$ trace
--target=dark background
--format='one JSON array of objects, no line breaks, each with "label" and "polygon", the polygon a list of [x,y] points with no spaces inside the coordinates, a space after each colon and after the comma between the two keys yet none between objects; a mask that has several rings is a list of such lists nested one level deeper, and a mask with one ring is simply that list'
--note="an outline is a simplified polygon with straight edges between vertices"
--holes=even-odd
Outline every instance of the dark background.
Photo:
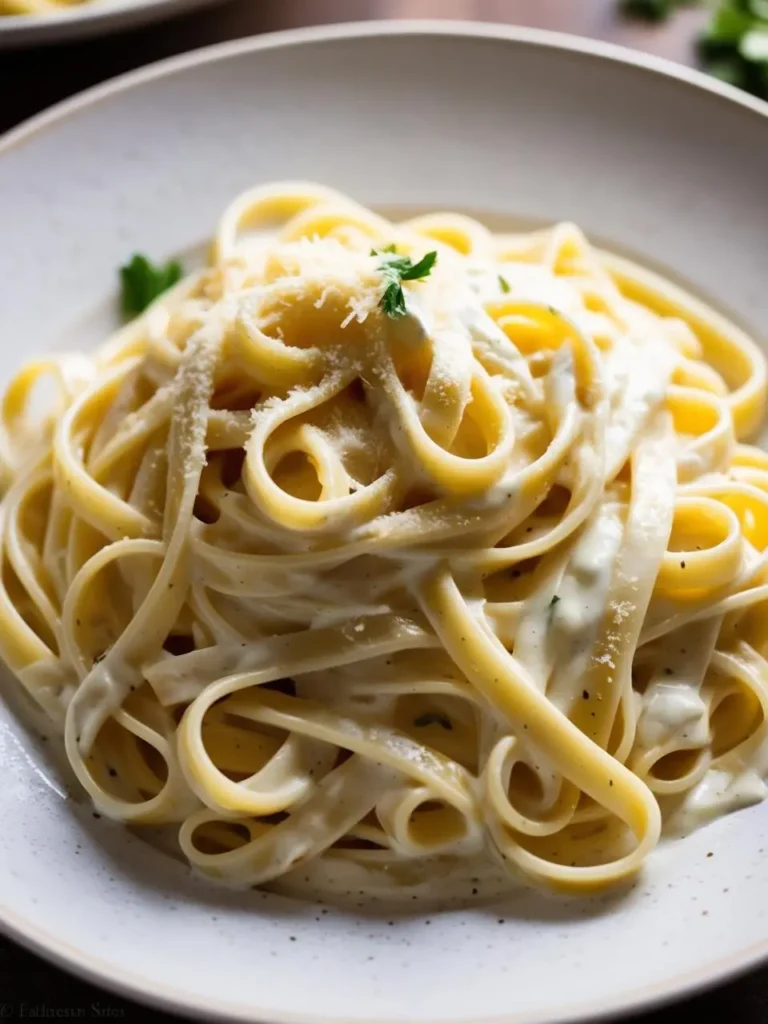
[{"label": "dark background", "polygon": [[[230,38],[307,25],[382,18],[446,18],[505,22],[554,29],[628,45],[687,64],[694,64],[694,39],[707,15],[699,9],[684,10],[661,27],[624,20],[616,12],[616,0],[231,0],[207,11],[143,30],[86,42],[0,54],[0,132],[7,129],[57,101],[115,75],[166,56]],[[115,997],[68,976],[6,940],[0,939],[0,1019],[32,1019],[139,1020],[154,1024],[173,1019]],[[704,995],[655,1012],[631,1018],[632,1024],[680,1024],[709,1012],[712,1020],[748,1024],[768,1024],[768,969],[763,969]]]}]

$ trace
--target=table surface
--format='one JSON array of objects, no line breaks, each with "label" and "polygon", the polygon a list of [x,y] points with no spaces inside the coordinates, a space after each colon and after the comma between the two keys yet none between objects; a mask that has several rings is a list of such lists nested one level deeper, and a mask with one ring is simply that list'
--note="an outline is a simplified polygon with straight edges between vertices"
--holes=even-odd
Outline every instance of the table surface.
[{"label": "table surface", "polygon": [[[513,23],[565,31],[628,45],[688,64],[693,63],[693,40],[705,16],[701,10],[687,9],[660,27],[625,20],[615,13],[615,0],[231,0],[219,7],[157,26],[109,38],[57,47],[0,54],[0,132],[55,102],[114,75],[173,54],[231,38],[308,25],[380,18],[449,18]],[[66,975],[8,941],[0,939],[0,1016],[7,1019],[62,1016],[95,1019],[105,1017],[142,1020],[152,1024],[173,1019],[165,1015],[145,1010]],[[740,1024],[768,1023],[768,968],[681,1004],[631,1019],[637,1024],[672,1024],[709,1011],[715,1019],[731,1020]]]}]

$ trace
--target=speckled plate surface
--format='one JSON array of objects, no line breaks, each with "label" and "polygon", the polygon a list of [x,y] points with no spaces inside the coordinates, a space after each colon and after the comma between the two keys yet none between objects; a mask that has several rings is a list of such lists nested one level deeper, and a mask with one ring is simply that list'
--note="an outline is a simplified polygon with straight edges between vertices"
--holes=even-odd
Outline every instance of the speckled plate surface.
[{"label": "speckled plate surface", "polygon": [[[767,108],[689,72],[605,46],[539,33],[494,28],[412,24],[332,28],[249,40],[182,57],[99,89],[23,127],[0,143],[0,339],[0,374],[6,376],[23,355],[52,346],[92,345],[111,324],[116,268],[134,248],[156,254],[185,253],[204,241],[227,199],[250,183],[288,177],[321,180],[373,204],[466,208],[535,221],[574,218],[599,240],[669,270],[758,332],[768,321],[764,203],[768,144]],[[525,894],[493,908],[399,915],[312,907],[258,892],[224,893],[191,878],[185,868],[119,827],[91,817],[46,758],[47,745],[19,724],[8,699],[0,709],[0,923],[9,934],[66,967],[142,1000],[192,1014],[282,1024],[350,1024],[354,1022],[477,1024],[570,1020],[635,1008],[719,979],[768,955],[768,888],[763,852],[768,843],[768,806],[743,812],[659,850],[630,894],[577,904]]]},{"label": "speckled plate surface", "polygon": [[0,49],[66,41],[125,30],[221,1],[217,0],[90,0],[82,4],[46,14],[0,16]]}]

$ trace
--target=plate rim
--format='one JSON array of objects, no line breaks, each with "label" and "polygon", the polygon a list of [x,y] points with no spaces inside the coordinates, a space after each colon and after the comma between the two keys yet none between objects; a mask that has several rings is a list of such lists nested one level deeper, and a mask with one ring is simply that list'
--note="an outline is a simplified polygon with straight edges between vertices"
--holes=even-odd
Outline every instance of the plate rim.
[{"label": "plate rim", "polygon": [[[80,112],[130,90],[195,67],[232,59],[244,54],[344,39],[359,39],[374,36],[441,36],[502,41],[563,51],[629,67],[641,73],[656,74],[754,114],[765,128],[768,118],[768,104],[693,68],[620,45],[550,30],[472,21],[416,19],[412,20],[378,20],[303,27],[225,41],[154,62],[115,77],[61,101],[0,135],[0,157]],[[114,993],[161,1010],[199,1019],[246,1022],[250,1024],[403,1024],[403,1019],[308,1016],[189,996],[181,990],[170,989],[83,953],[65,940],[25,921],[21,916],[0,905],[0,933],[58,967]],[[450,1019],[436,1018],[422,1024],[569,1024],[576,1021],[596,1021],[650,1009],[699,992],[745,973],[768,959],[768,937],[745,949],[654,985],[631,990],[606,1002],[591,1001],[527,1014],[511,1013],[482,1018]],[[143,8],[158,0],[142,0]]]},{"label": "plate rim", "polygon": [[[711,98],[729,101],[763,119],[768,118],[768,103],[697,69],[654,55],[617,44],[561,32],[520,26],[468,21],[423,19],[404,20],[394,19],[350,22],[295,28],[227,40],[162,59],[118,75],[56,103],[0,134],[0,156],[27,137],[92,105],[99,104],[113,95],[199,65],[205,65],[248,53],[347,38],[362,38],[370,36],[431,35],[498,40],[566,51],[630,67],[639,72],[659,74],[679,84],[702,91]],[[158,0],[139,0],[145,5],[156,4]],[[186,0],[159,0],[166,3],[178,3]]]}]

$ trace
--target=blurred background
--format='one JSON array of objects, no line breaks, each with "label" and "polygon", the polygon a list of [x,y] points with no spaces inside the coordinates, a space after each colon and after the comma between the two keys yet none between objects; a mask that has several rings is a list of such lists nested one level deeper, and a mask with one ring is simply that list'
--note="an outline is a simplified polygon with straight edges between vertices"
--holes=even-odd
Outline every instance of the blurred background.
[{"label": "blurred background", "polygon": [[[236,37],[306,26],[348,21],[397,18],[410,19],[431,18],[498,22],[551,29],[618,43],[691,65],[700,60],[698,40],[714,26],[716,38],[709,61],[713,71],[731,80],[744,76],[738,47],[750,24],[759,25],[760,11],[768,20],[768,0],[721,0],[708,5],[684,0],[227,0],[203,10],[143,29],[76,43],[0,52],[0,130],[4,130],[62,98],[125,71],[180,52]],[[756,66],[756,86],[768,88],[768,52]]]},{"label": "blurred background", "polygon": [[[624,45],[692,66],[700,65],[729,83],[768,99],[768,0],[713,0],[709,4],[675,0],[224,0],[204,10],[137,30],[52,46],[0,51],[0,132],[68,96],[119,74],[166,57],[228,39],[305,26],[378,19],[449,19],[507,23],[567,32]],[[43,1010],[46,1017],[134,1019],[150,1024],[171,1019],[99,991],[51,967],[7,941],[0,939],[0,1017],[17,1016],[20,1004]],[[672,1024],[704,1013],[739,1024],[768,1023],[768,971],[764,970],[703,996],[634,1020],[650,1024]]]}]

